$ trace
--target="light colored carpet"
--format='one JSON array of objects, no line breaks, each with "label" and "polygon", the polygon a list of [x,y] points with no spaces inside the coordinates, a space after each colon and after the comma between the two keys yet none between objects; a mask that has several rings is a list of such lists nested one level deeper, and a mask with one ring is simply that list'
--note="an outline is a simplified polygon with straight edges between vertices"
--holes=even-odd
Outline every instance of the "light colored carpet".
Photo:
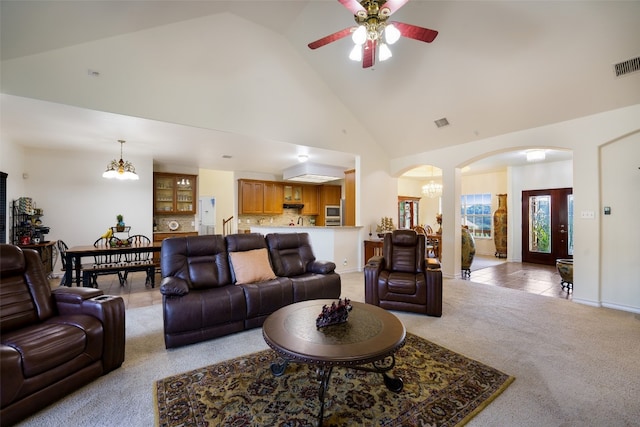
[{"label": "light colored carpet", "polygon": [[[439,319],[416,314],[396,312],[408,331],[516,377],[510,387],[470,422],[469,426],[636,426],[640,417],[640,361],[640,316],[609,309],[591,307],[560,299],[460,280],[445,280],[443,314]],[[162,336],[162,311],[160,305],[127,310],[127,337],[126,360],[121,368],[95,381],[25,421],[22,426],[153,426],[154,419],[153,382],[162,378],[268,348],[262,339],[261,330],[256,329],[177,349],[165,350]],[[364,282],[362,273],[343,274],[343,295],[357,301],[364,301]]]}]

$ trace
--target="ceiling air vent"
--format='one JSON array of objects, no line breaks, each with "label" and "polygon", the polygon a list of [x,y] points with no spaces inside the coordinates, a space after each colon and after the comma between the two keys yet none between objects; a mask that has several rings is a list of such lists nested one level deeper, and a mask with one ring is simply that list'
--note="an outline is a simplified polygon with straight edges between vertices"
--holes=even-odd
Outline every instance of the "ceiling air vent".
[{"label": "ceiling air vent", "polygon": [[628,74],[628,73],[635,72],[640,70],[640,57],[636,57],[616,64],[614,64],[614,68],[616,76],[617,77]]},{"label": "ceiling air vent", "polygon": [[439,119],[434,121],[436,122],[434,122],[438,128],[444,127],[449,125],[449,123],[447,119],[446,118],[443,118]]}]

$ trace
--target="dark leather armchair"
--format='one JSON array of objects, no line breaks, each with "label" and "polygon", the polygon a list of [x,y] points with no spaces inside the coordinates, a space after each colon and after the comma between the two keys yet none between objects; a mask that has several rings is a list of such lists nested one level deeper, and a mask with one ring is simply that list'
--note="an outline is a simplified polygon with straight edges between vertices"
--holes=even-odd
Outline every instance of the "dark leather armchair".
[{"label": "dark leather armchair", "polygon": [[391,233],[386,233],[384,239],[382,256],[375,256],[370,259],[365,267],[365,302],[387,309],[413,312],[440,317],[442,313],[442,273],[437,263],[430,263],[428,267],[425,258],[425,235],[417,233],[413,230],[396,230]]},{"label": "dark leather armchair", "polygon": [[60,287],[52,291],[37,251],[0,243],[0,418],[2,426],[11,425],[99,377],[119,367],[124,362],[125,342],[125,318],[124,303],[121,297],[103,295],[102,290],[79,287]]}]

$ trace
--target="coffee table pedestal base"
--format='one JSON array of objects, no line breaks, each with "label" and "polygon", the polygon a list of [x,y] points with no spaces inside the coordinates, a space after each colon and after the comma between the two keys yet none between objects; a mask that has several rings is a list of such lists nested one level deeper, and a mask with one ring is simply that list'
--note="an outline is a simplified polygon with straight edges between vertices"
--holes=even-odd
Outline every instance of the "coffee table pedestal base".
[{"label": "coffee table pedestal base", "polygon": [[[381,374],[388,390],[397,393],[402,391],[404,384],[402,378],[396,377],[390,377],[387,373],[395,367],[395,356],[391,355],[381,360],[371,363],[372,367],[356,365],[352,366],[344,366],[351,369]],[[329,385],[330,377],[333,371],[334,365],[318,365],[317,372],[318,379],[320,383],[319,390],[319,394],[320,410],[318,416],[318,426],[322,427],[324,416],[324,401]],[[277,377],[283,376],[290,361],[279,357],[277,361],[272,363],[270,367],[272,374]]]}]

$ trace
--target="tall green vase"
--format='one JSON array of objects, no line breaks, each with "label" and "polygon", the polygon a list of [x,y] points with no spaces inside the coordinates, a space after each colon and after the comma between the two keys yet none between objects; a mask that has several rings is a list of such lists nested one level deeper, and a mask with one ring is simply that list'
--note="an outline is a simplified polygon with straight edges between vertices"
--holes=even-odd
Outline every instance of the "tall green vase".
[{"label": "tall green vase", "polygon": [[462,226],[461,253],[461,268],[463,277],[470,277],[470,268],[473,262],[476,250],[474,237],[468,229]]},{"label": "tall green vase", "polygon": [[506,258],[507,256],[507,194],[497,194],[499,205],[493,216],[494,236],[494,241],[496,249],[495,256],[499,258]]}]

